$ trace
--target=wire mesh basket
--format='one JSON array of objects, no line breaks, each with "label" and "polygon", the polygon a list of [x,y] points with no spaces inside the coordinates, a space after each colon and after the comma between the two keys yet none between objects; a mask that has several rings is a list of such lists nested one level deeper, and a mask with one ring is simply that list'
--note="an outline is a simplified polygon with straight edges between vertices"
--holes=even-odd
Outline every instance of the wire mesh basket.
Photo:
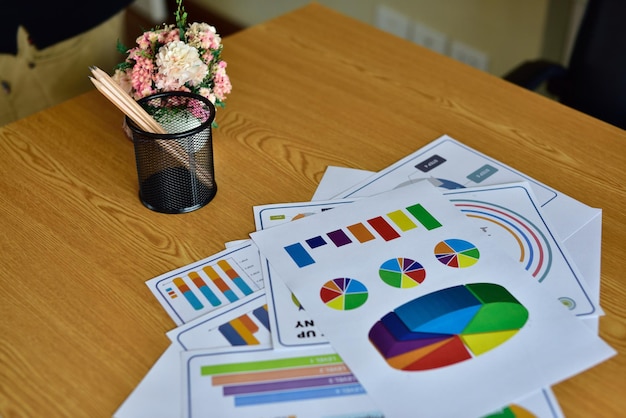
[{"label": "wire mesh basket", "polygon": [[134,144],[139,186],[139,196],[142,203],[151,210],[163,213],[185,213],[201,208],[212,200],[217,191],[214,173],[212,137],[212,125],[215,115],[215,108],[209,100],[202,96],[186,92],[165,92],[143,98],[137,102],[169,133],[163,134],[147,132],[138,127],[131,119],[127,118],[126,122],[132,134]]}]

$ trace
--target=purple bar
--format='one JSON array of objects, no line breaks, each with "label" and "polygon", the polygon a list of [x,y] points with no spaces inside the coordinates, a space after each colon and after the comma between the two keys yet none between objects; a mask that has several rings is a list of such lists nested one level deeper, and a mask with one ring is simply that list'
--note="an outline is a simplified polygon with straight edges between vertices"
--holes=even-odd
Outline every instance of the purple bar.
[{"label": "purple bar", "polygon": [[228,396],[264,392],[287,390],[316,387],[340,385],[359,383],[353,374],[344,374],[342,375],[310,378],[306,379],[294,379],[262,383],[238,385],[226,386],[223,387],[223,395]]},{"label": "purple bar", "polygon": [[352,242],[350,238],[346,235],[344,231],[340,229],[327,233],[327,236],[332,240],[334,244],[338,247],[345,245],[346,245]]}]

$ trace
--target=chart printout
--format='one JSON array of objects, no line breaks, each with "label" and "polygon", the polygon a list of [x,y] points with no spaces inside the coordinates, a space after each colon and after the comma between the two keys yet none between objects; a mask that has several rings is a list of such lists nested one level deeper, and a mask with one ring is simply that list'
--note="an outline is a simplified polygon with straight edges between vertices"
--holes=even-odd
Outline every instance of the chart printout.
[{"label": "chart printout", "polygon": [[[374,197],[362,199],[310,217],[251,234],[253,240],[278,276],[284,281],[386,416],[398,416],[417,402],[425,415],[479,416],[579,372],[613,355],[614,351],[580,321],[517,260],[505,254],[430,182],[416,182]],[[457,402],[450,402],[445,393],[465,393]]]},{"label": "chart printout", "polygon": [[183,324],[214,310],[243,299],[248,298],[256,291],[264,287],[258,250],[249,240],[229,248],[214,255],[153,278],[146,282],[151,291],[177,325]]}]

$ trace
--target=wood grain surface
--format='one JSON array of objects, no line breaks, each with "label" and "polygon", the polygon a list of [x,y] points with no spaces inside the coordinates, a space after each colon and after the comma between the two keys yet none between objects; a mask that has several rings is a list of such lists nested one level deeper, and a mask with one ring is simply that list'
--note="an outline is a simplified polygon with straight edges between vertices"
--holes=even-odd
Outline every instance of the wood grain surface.
[{"label": "wood grain surface", "polygon": [[225,109],[218,110],[214,144],[217,197],[202,209],[179,216],[152,212],[140,204],[132,143],[121,132],[122,114],[95,90],[0,129],[0,281],[0,417],[111,417],[170,343],[164,333],[175,326],[145,285],[145,280],[223,250],[225,242],[247,238],[254,228],[252,205],[309,200],[328,165],[374,170],[382,169],[445,133],[588,205],[603,208],[603,235],[601,304],[606,313],[600,322],[600,334],[620,355],[553,388],[567,417],[621,417],[626,409],[626,282],[623,278],[626,267],[626,132],[527,91],[315,4],[225,38],[224,58],[234,87]]}]

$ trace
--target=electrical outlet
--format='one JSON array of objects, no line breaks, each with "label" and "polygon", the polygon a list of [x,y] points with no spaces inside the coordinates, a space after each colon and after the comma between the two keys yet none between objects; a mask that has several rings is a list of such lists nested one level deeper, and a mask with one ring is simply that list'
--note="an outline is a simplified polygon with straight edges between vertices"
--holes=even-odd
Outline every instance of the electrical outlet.
[{"label": "electrical outlet", "polygon": [[387,6],[381,4],[376,8],[375,25],[376,27],[386,32],[393,34],[402,38],[406,38],[408,34],[410,22],[409,18],[401,13]]},{"label": "electrical outlet", "polygon": [[410,36],[411,40],[416,43],[427,48],[445,55],[448,40],[447,35],[419,22],[414,22]]},{"label": "electrical outlet", "polygon": [[477,50],[459,41],[455,41],[451,43],[450,53],[450,57],[486,72],[488,68],[488,56],[483,52]]}]

